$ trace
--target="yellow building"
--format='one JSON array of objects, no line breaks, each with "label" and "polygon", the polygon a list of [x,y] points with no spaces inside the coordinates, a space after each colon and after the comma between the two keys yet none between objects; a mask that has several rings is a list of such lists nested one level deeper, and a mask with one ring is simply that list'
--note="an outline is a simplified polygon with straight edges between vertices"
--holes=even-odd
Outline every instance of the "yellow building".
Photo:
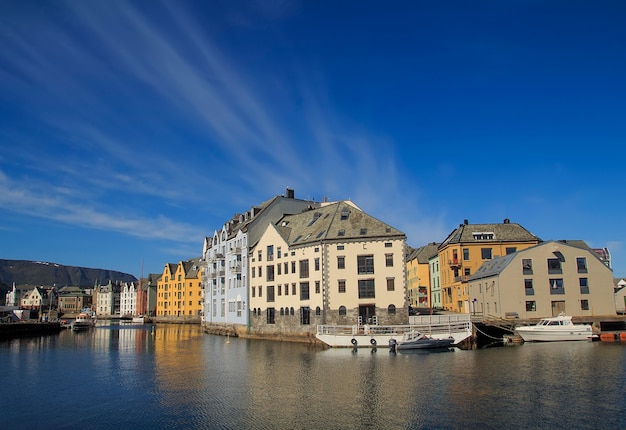
[{"label": "yellow building", "polygon": [[420,313],[433,307],[433,302],[431,296],[431,277],[429,260],[438,253],[438,243],[433,242],[427,245],[414,249],[407,258],[407,285],[409,304],[416,312]]},{"label": "yellow building", "polygon": [[200,258],[195,258],[185,261],[181,261],[177,264],[167,263],[160,278],[157,283],[157,306],[156,313],[157,317],[185,317],[189,319],[199,318],[202,314],[204,298],[202,284],[202,273],[205,267],[200,265]]},{"label": "yellow building", "polygon": [[541,240],[520,225],[506,219],[500,224],[469,224],[467,220],[457,228],[451,232],[438,248],[440,264],[440,277],[442,297],[442,306],[444,310],[466,313],[471,312],[468,284],[469,277],[475,273],[482,264],[494,258],[511,254],[538,244]]}]

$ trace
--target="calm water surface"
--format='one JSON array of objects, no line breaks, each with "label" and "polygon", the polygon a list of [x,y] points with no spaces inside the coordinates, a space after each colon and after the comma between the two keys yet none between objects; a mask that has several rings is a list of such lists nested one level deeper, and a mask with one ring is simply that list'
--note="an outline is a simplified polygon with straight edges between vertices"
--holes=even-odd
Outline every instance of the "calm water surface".
[{"label": "calm water surface", "polygon": [[574,342],[539,344],[461,351],[391,355],[387,348],[321,350],[304,345],[221,337],[204,334],[198,326],[160,325],[156,326],[108,325],[77,334],[67,330],[58,335],[0,342],[1,387],[0,428],[25,429],[324,429],[364,429],[551,428],[625,429],[626,425],[626,345],[596,342]]}]

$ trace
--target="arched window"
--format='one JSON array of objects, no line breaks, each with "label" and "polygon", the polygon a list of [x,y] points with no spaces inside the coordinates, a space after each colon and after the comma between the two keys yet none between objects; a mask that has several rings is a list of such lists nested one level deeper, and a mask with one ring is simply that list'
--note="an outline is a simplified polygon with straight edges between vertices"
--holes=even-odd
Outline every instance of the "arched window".
[{"label": "arched window", "polygon": [[339,315],[341,316],[345,316],[346,314],[346,307],[342,305],[342,306],[339,307]]},{"label": "arched window", "polygon": [[388,307],[388,314],[391,315],[395,315],[396,313],[396,309],[395,305],[391,304]]},{"label": "arched window", "polygon": [[284,316],[284,308],[281,307],[280,310],[280,316]]},{"label": "arched window", "polygon": [[290,315],[293,316],[294,314],[294,309],[292,306],[290,309]]},{"label": "arched window", "polygon": [[315,315],[318,316],[322,315],[321,314],[321,309],[318,305],[318,307],[316,307]]}]

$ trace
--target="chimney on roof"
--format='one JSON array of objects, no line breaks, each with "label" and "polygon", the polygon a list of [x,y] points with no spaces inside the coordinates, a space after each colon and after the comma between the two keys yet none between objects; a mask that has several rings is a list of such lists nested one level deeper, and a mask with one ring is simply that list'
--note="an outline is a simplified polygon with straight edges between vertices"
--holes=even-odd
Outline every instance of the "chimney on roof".
[{"label": "chimney on roof", "polygon": [[504,225],[505,224],[510,224],[510,219],[506,218],[503,220]]},{"label": "chimney on roof", "polygon": [[290,188],[287,188],[286,191],[286,198],[293,199],[294,199],[294,190]]},{"label": "chimney on roof", "polygon": [[468,225],[468,219],[464,219],[464,220],[463,224],[466,225]]}]

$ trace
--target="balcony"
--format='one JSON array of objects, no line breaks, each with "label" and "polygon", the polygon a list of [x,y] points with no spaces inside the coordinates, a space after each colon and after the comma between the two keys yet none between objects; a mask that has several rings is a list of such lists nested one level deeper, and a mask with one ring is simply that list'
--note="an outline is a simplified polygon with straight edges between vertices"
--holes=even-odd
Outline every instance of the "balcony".
[{"label": "balcony", "polygon": [[467,283],[470,277],[470,275],[461,275],[463,276],[458,276],[454,278],[454,282],[456,282]]},{"label": "balcony", "polygon": [[241,253],[241,247],[231,247],[228,252],[231,254],[240,255]]},{"label": "balcony", "polygon": [[237,264],[238,265],[231,266],[230,269],[231,273],[237,274],[241,273],[242,270],[241,265]]},{"label": "balcony", "polygon": [[450,258],[448,263],[450,267],[460,267],[462,266],[461,262],[462,261],[457,258],[452,258],[451,260]]}]

